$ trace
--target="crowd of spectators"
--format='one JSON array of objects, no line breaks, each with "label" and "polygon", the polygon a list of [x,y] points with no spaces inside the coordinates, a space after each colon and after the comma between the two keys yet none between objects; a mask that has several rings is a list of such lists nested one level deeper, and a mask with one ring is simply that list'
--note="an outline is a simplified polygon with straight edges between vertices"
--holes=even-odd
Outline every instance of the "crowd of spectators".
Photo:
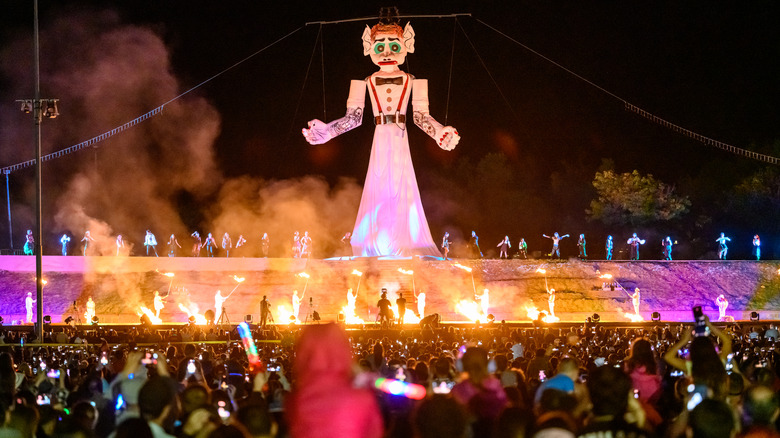
[{"label": "crowd of spectators", "polygon": [[[612,328],[599,324],[519,328],[501,324],[465,327],[347,330],[334,324],[258,329],[254,333],[264,370],[253,374],[236,332],[194,327],[160,331],[152,327],[80,332],[70,328],[54,328],[42,340],[54,343],[37,347],[13,329],[3,333],[0,348],[0,408],[5,413],[0,437],[136,438],[383,437],[435,437],[636,438],[661,436],[702,438],[775,437],[778,413],[777,330],[772,324],[714,325],[707,320],[704,329],[692,330],[691,325],[659,324],[636,328]],[[421,400],[380,392],[374,383],[381,377],[422,385],[428,394]]]}]

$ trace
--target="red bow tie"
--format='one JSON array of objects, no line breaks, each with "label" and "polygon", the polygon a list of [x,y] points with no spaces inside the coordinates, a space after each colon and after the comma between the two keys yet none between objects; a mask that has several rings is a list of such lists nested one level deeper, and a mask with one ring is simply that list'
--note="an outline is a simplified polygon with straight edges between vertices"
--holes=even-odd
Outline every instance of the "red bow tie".
[{"label": "red bow tie", "polygon": [[376,86],[392,84],[395,85],[403,85],[403,77],[399,77],[387,78],[377,77],[376,80]]}]

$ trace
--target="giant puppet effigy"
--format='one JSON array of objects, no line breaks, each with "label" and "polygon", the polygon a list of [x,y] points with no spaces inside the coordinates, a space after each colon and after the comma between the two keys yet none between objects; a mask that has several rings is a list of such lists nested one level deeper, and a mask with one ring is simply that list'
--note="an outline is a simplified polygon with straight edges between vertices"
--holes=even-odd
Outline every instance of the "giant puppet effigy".
[{"label": "giant puppet effigy", "polygon": [[399,69],[408,53],[414,53],[415,34],[409,23],[402,29],[396,17],[388,14],[370,29],[367,25],[362,36],[364,55],[368,55],[380,69],[363,80],[352,80],[347,105],[346,116],[328,123],[313,119],[302,132],[309,144],[321,144],[362,124],[365,96],[368,91],[374,117],[375,130],[369,164],[358,214],[350,242],[354,256],[403,256],[422,255],[442,257],[432,238],[422,205],[411,157],[406,127],[408,102],[412,102],[414,124],[435,140],[443,150],[453,150],[461,138],[452,126],[443,126],[429,115],[428,87],[427,80],[415,78]]}]

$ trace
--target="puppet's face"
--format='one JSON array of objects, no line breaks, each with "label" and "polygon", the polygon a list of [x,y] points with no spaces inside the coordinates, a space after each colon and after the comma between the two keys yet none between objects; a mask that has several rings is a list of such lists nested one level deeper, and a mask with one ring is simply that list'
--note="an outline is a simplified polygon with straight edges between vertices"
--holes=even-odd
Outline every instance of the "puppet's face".
[{"label": "puppet's face", "polygon": [[405,62],[406,54],[414,52],[414,31],[409,23],[403,30],[397,26],[380,29],[373,35],[370,28],[366,27],[363,36],[364,55],[369,55],[373,63],[380,67],[381,71],[390,72],[397,71],[399,66]]},{"label": "puppet's face", "polygon": [[404,63],[407,51],[398,35],[393,33],[379,33],[372,42],[370,55],[372,62],[380,67],[384,71],[393,71],[398,69],[398,66]]}]

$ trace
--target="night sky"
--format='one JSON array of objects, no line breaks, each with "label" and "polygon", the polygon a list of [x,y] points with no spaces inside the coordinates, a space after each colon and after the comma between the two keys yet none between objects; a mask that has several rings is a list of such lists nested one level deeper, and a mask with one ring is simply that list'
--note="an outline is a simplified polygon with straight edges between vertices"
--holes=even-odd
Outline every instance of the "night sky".
[{"label": "night sky", "polygon": [[[780,157],[780,52],[779,5],[772,1],[732,2],[552,1],[480,2],[332,2],[96,1],[40,1],[42,96],[61,98],[59,119],[44,122],[44,153],[55,151],[103,133],[165,102],[294,31],[292,35],[203,85],[176,102],[180,107],[130,132],[44,166],[44,239],[48,252],[56,252],[56,238],[65,231],[79,239],[91,219],[106,224],[105,237],[124,231],[140,242],[144,228],[154,227],[160,240],[169,233],[187,234],[195,229],[254,235],[270,226],[283,242],[289,229],[268,224],[286,220],[259,207],[235,220],[235,205],[285,198],[275,182],[286,181],[301,194],[312,190],[295,186],[307,176],[321,177],[317,189],[347,206],[341,215],[312,211],[308,219],[323,219],[315,238],[328,243],[351,229],[355,193],[365,176],[373,131],[368,116],[361,127],[319,147],[308,146],[299,132],[312,117],[330,121],[344,115],[349,80],[366,78],[376,67],[362,53],[361,30],[377,20],[320,26],[306,23],[377,16],[381,6],[398,6],[402,15],[469,13],[469,18],[409,18],[416,32],[416,51],[401,68],[430,82],[431,115],[456,127],[463,138],[454,152],[443,151],[415,126],[408,124],[413,159],[434,241],[447,229],[457,240],[476,228],[487,249],[508,233],[513,242],[524,236],[532,250],[548,250],[541,233],[588,233],[596,257],[606,232],[621,238],[627,229],[612,230],[587,220],[585,211],[595,193],[590,183],[605,158],[613,162],[616,171],[651,173],[691,199],[691,212],[679,222],[640,229],[652,240],[673,233],[688,257],[699,258],[722,229],[742,241],[733,251],[747,258],[750,235],[760,232],[770,252],[780,253],[780,233],[774,217],[722,215],[721,202],[738,182],[769,166],[706,146],[626,111],[619,100],[493,31],[482,21],[620,98],[694,132],[743,148]],[[4,0],[0,7],[0,167],[33,158],[32,118],[21,113],[13,100],[32,97],[32,0]],[[15,171],[10,177],[15,246],[20,248],[24,229],[32,227],[33,170]],[[479,193],[479,206],[469,202],[469,190],[478,190],[480,162],[491,153],[504,154],[499,168],[509,173],[488,193]],[[122,49],[135,44],[156,61],[148,69],[142,56],[129,62]],[[8,247],[7,218],[0,219],[0,246]],[[504,182],[514,191],[510,197],[498,193]],[[158,203],[144,206],[142,196],[155,197]],[[176,150],[183,141],[202,145]],[[128,185],[140,198],[130,203]],[[573,240],[562,247],[573,256]],[[246,197],[227,195],[226,186]],[[207,169],[193,176],[192,167]]]}]

